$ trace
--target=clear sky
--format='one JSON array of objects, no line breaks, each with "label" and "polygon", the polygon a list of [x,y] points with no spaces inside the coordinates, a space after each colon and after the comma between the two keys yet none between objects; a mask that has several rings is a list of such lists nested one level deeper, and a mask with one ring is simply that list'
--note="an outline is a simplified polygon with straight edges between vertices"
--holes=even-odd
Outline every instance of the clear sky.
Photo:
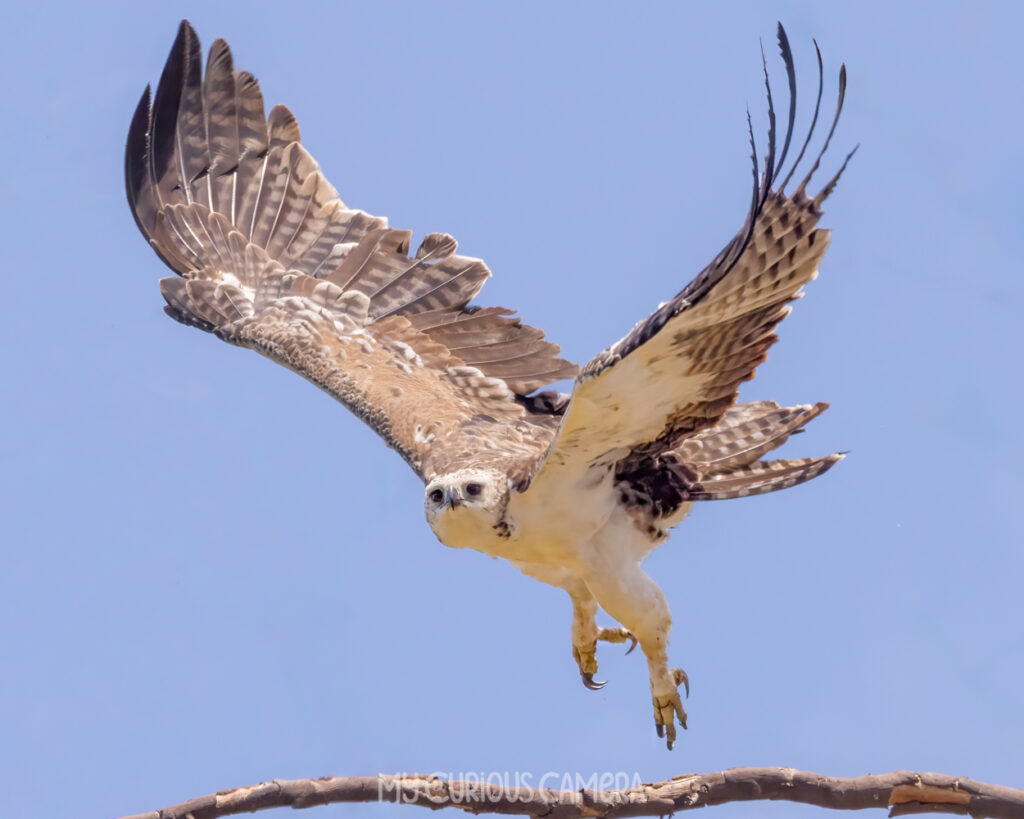
[{"label": "clear sky", "polygon": [[[119,816],[259,779],[386,772],[636,773],[645,780],[739,765],[787,765],[843,776],[911,767],[1024,786],[1024,549],[1021,401],[1022,311],[1021,4],[989,3],[143,3],[8,3],[2,16],[5,291],[2,349],[0,676],[0,816]],[[691,677],[690,727],[671,754],[654,735],[643,657],[601,647],[601,693],[583,689],[570,653],[568,598],[497,561],[441,547],[422,520],[420,481],[345,409],[281,367],[165,318],[156,280],[168,273],[137,232],[122,193],[123,146],[131,112],[146,82],[156,82],[181,17],[191,18],[205,46],[221,35],[261,82],[268,105],[283,101],[296,113],[307,145],[346,201],[417,232],[448,231],[495,271],[480,301],[517,307],[576,361],[586,361],[686,283],[740,226],[750,196],[744,106],[749,102],[761,144],[766,123],[758,39],[763,37],[780,98],[785,80],[773,41],[776,18],[786,23],[798,62],[802,126],[816,85],[812,36],[822,45],[831,102],[840,61],[849,67],[848,105],[823,172],[863,144],[826,209],[834,244],[744,399],[832,403],[832,409],[786,447],[786,454],[853,453],[827,476],[781,494],[703,505],[646,564],[669,598],[675,621],[671,656]],[[715,807],[718,817],[800,815],[795,805]],[[316,808],[316,816],[388,816],[420,809],[389,806]]]}]

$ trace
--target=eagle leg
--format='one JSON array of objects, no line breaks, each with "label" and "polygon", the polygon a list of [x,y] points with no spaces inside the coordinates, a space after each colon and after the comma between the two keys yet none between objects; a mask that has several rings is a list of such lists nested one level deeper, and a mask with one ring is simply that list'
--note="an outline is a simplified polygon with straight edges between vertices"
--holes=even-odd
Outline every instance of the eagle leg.
[{"label": "eagle leg", "polygon": [[584,686],[590,690],[600,690],[606,683],[602,681],[595,681],[594,676],[598,668],[596,656],[596,644],[599,637],[599,630],[596,624],[597,602],[584,583],[575,578],[564,577],[561,584],[570,596],[573,608],[573,615],[571,627],[571,636],[574,659],[577,663]]},{"label": "eagle leg", "polygon": [[580,577],[566,568],[537,563],[514,561],[515,565],[527,576],[564,590],[569,594],[573,608],[571,635],[574,659],[577,663],[584,686],[590,690],[600,690],[607,683],[593,679],[598,667],[596,655],[596,647],[598,640],[613,643],[631,642],[630,648],[625,653],[630,654],[639,642],[629,629],[619,627],[611,628],[597,627],[596,616],[599,606],[592,592]]},{"label": "eagle leg", "polygon": [[687,728],[687,717],[679,690],[681,684],[689,694],[689,678],[681,669],[669,668],[667,660],[667,646],[671,625],[671,614],[663,593],[654,581],[642,570],[631,551],[611,547],[607,541],[595,541],[588,556],[585,577],[586,584],[598,604],[636,636],[648,662],[656,731],[658,736],[666,739],[668,748],[672,748],[676,739],[676,723]]}]

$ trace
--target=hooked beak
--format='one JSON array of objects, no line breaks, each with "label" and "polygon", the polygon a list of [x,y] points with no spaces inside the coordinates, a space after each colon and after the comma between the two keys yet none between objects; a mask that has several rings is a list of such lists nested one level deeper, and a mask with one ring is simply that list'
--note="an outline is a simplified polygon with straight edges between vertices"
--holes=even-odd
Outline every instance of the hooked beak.
[{"label": "hooked beak", "polygon": [[462,499],[454,488],[448,490],[445,495],[445,505],[449,508],[454,508],[460,505]]}]

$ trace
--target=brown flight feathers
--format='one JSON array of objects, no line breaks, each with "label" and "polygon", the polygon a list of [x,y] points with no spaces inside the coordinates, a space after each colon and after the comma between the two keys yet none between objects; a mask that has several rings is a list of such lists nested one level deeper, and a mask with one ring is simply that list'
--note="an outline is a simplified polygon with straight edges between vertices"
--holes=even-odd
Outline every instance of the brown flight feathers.
[{"label": "brown flight feathers", "polygon": [[[464,402],[485,395],[490,411],[518,417],[529,409],[514,397],[578,372],[573,364],[557,357],[558,347],[503,308],[468,307],[490,273],[482,260],[456,255],[457,242],[448,234],[427,234],[413,257],[409,255],[411,232],[387,228],[386,220],[346,206],[301,144],[298,126],[289,109],[277,105],[266,118],[260,88],[251,74],[235,70],[230,50],[223,40],[214,41],[203,73],[198,39],[188,22],[183,20],[152,101],[147,87],[132,119],[126,152],[126,188],[137,224],[162,259],[184,279],[163,281],[162,288],[172,317],[212,332],[230,342],[270,350],[238,322],[255,322],[273,310],[280,331],[281,311],[323,325],[318,331],[343,359],[346,332],[389,346],[388,331],[398,331],[396,368],[435,366],[451,401]],[[344,365],[350,389],[340,397],[348,403],[364,400],[357,394],[362,371]],[[387,410],[352,407],[362,416],[389,417],[382,434],[395,435],[395,426]],[[409,454],[423,443],[390,441],[420,468],[421,457]],[[296,349],[282,362],[301,372],[304,365]],[[429,411],[443,413],[445,396],[437,394]],[[453,410],[453,424],[469,409]],[[351,308],[361,298],[362,316]],[[508,406],[495,407],[496,395]]]}]

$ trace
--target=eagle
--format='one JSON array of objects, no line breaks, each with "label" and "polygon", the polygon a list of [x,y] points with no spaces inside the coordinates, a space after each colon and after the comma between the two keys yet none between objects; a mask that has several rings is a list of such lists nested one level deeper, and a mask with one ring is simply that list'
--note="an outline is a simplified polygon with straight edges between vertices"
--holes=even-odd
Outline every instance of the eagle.
[{"label": "eagle", "polygon": [[[640,565],[697,502],[750,496],[794,486],[824,473],[843,456],[763,459],[827,408],[827,403],[786,407],[767,401],[737,404],[737,393],[776,340],[775,329],[817,271],[831,236],[815,225],[850,156],[817,194],[806,190],[835,132],[845,95],[846,71],[841,67],[834,119],[815,161],[790,194],[784,191],[808,149],[821,107],[824,68],[818,47],[818,92],[811,128],[784,178],[796,112],[795,68],[789,41],[781,23],[776,34],[789,85],[788,125],[777,152],[776,119],[766,61],[762,52],[770,128],[762,168],[747,113],[754,176],[750,206],[741,229],[690,283],[582,368],[558,357],[559,348],[507,308],[471,304],[491,272],[482,260],[460,255],[452,235],[430,232],[411,253],[411,233],[345,204],[302,144],[295,116],[281,104],[266,112],[255,76],[236,68],[226,41],[214,41],[204,67],[198,37],[187,20],[181,23],[154,95],[146,88],[130,121],[125,162],[127,197],[138,228],[175,275],[159,281],[167,315],[283,364],[339,400],[380,435],[424,481],[424,516],[441,544],[503,558],[528,576],[566,591],[572,602],[571,645],[584,685],[596,690],[598,642],[639,644],[648,664],[656,730],[670,749],[687,720],[679,688],[689,694],[688,676],[667,662],[671,615],[664,594]],[[539,389],[573,377],[571,394]],[[621,625],[606,629],[595,622],[599,608]]]}]

